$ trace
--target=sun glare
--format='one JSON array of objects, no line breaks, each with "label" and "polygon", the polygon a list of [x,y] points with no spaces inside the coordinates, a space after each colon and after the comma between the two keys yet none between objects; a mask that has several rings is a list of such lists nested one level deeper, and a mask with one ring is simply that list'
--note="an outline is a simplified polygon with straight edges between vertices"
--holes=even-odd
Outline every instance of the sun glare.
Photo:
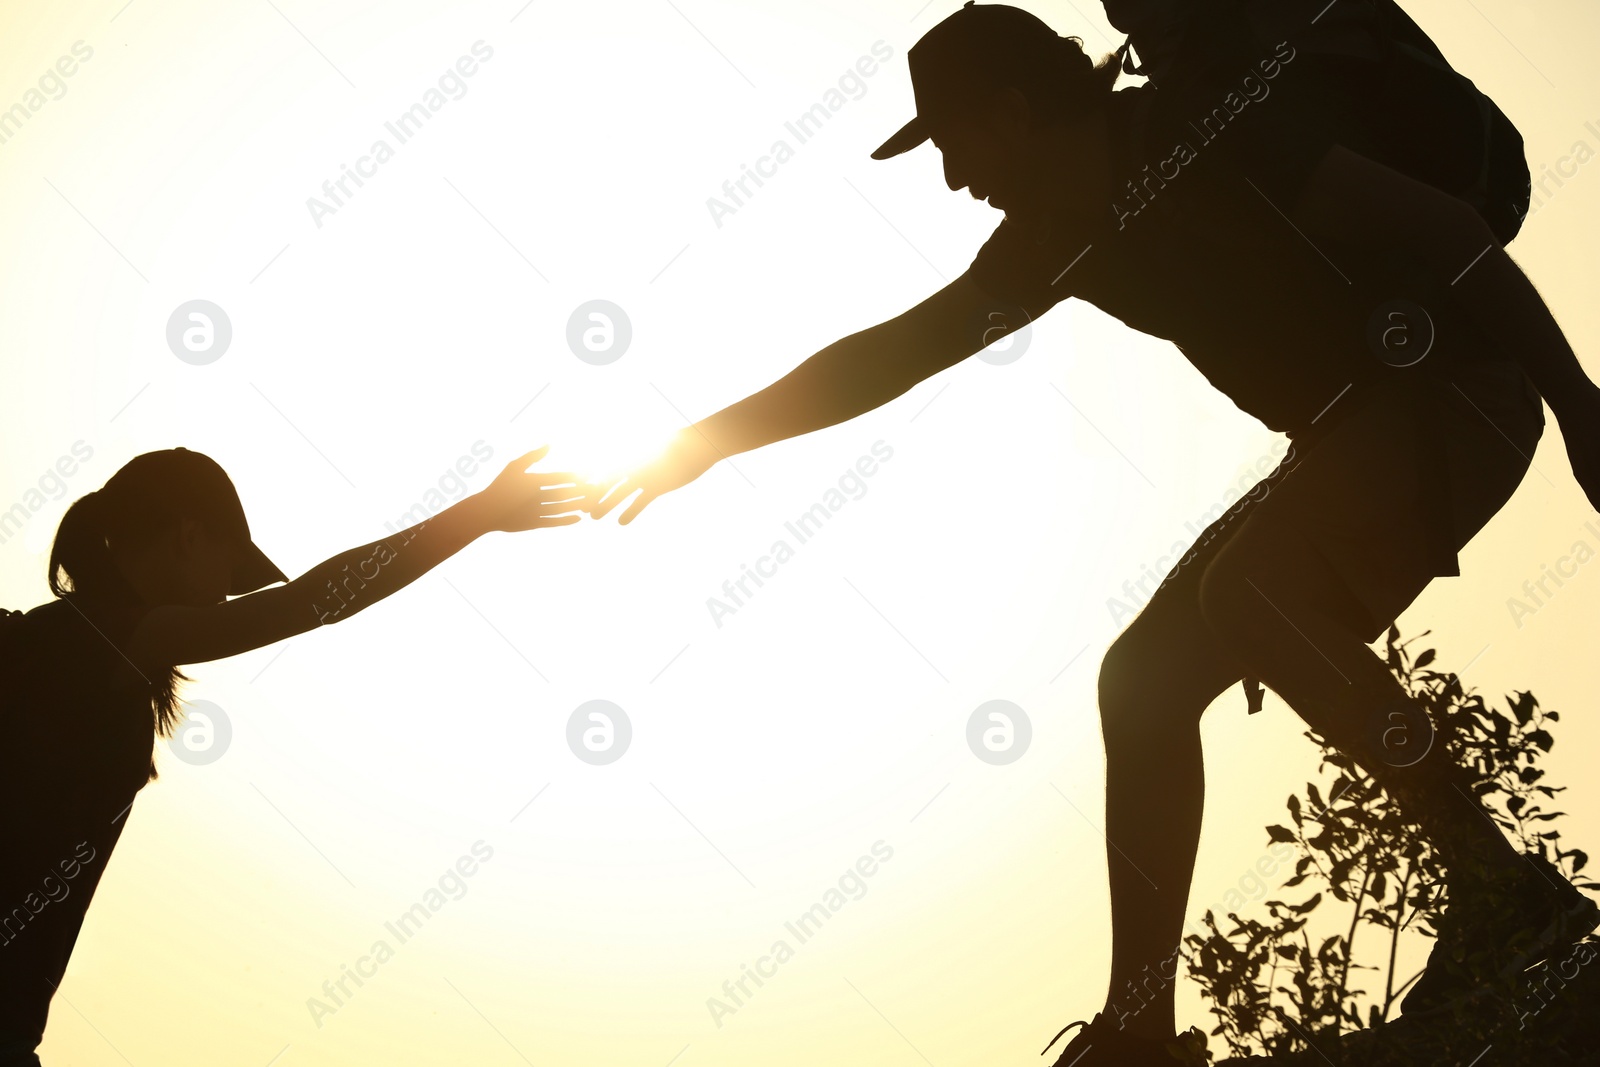
[{"label": "sun glare", "polygon": [[668,425],[638,421],[609,421],[603,426],[580,415],[565,427],[551,427],[547,435],[551,450],[538,466],[546,469],[569,471],[586,482],[608,484],[654,461],[664,453],[677,430]]}]

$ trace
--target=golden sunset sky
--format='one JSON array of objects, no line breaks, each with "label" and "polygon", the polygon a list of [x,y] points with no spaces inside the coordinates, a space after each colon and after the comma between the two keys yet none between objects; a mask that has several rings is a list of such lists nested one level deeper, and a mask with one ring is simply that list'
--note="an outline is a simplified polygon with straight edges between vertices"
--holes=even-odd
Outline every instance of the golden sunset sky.
[{"label": "golden sunset sky", "polygon": [[[47,1065],[643,1064],[1026,1064],[1060,1026],[1100,1008],[1109,953],[1095,670],[1124,621],[1110,607],[1280,442],[1207,385],[1173,348],[1075,302],[1035,323],[1024,355],[1002,366],[974,358],[859,420],[722,464],[624,529],[613,521],[482,540],[388,602],[345,624],[192,670],[186,698],[220,709],[231,736],[209,764],[159,750],[162,779],[141,793],[88,916],[41,1049]],[[0,607],[42,603],[49,541],[64,509],[137,453],[181,444],[214,456],[234,477],[259,545],[290,575],[485,485],[505,461],[548,441],[551,466],[609,464],[776,379],[824,344],[909,308],[964,270],[1000,214],[945,188],[934,148],[877,164],[867,155],[914,111],[904,53],[956,0],[496,2],[100,0],[78,4],[5,4],[0,27],[0,108],[33,108],[0,145],[0,222],[9,251],[0,297],[7,386],[0,400],[0,510],[22,505],[27,519],[0,544]],[[1548,763],[1571,843],[1595,845],[1600,566],[1586,562],[1529,613],[1510,603],[1565,557],[1600,552],[1600,522],[1573,480],[1553,418],[1521,489],[1462,555],[1463,577],[1436,582],[1398,622],[1493,702],[1523,688],[1564,713]],[[1560,174],[1513,248],[1593,373],[1600,340],[1600,163],[1600,9],[1588,0],[1405,0],[1406,9],[1521,127],[1534,175]],[[1191,908],[1197,914],[1248,882],[1288,795],[1315,772],[1315,752],[1280,700],[1249,719],[1235,687],[1205,720],[1210,795]],[[990,699],[1024,709],[1032,742],[1016,762],[990,766],[967,747],[968,718]],[[632,738],[621,759],[591,766],[568,746],[568,720],[591,699],[623,708]],[[196,299],[223,309],[232,339],[210,363],[177,358],[168,321]],[[567,339],[596,299],[623,309],[632,338],[614,363],[578,359]],[[1093,0],[1025,4],[1099,54],[1121,42]],[[782,539],[795,551],[730,614],[707,607]],[[843,504],[804,544],[785,525],[830,498]],[[771,972],[730,1014],[712,1009],[748,969]],[[758,163],[767,173],[729,212],[710,203]],[[803,942],[785,925],[832,898],[831,918]],[[831,99],[830,119],[802,142],[786,124]],[[431,917],[402,944],[387,927],[420,901]],[[431,99],[428,119],[400,137],[389,125]],[[1193,989],[1184,990],[1181,1023],[1210,1024]]]}]

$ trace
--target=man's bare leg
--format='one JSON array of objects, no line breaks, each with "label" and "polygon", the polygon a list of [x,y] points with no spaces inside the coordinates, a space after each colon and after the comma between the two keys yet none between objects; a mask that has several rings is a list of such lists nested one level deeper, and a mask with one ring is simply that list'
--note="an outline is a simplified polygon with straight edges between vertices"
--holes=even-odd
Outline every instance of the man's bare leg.
[{"label": "man's bare leg", "polygon": [[1158,593],[1107,653],[1100,671],[1099,694],[1106,759],[1106,837],[1113,934],[1112,968],[1105,1012],[1135,1037],[1163,1039],[1175,1034],[1174,977],[1201,824],[1204,787],[1199,721],[1205,708],[1241,675],[1201,615],[1196,589],[1198,574],[1185,575]]}]

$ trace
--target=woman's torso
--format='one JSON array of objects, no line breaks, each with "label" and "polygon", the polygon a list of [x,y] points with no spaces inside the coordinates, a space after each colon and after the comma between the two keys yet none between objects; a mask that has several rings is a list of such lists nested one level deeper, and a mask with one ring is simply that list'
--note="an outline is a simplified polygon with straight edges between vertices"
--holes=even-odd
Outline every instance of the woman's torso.
[{"label": "woman's torso", "polygon": [[0,836],[5,854],[0,873],[0,1034],[35,1038],[42,1030],[51,992],[61,978],[84,915],[136,795],[150,777],[154,727],[148,684],[130,665],[119,648],[131,626],[127,615],[58,599],[0,623],[0,717],[5,739],[4,773],[0,777]]}]

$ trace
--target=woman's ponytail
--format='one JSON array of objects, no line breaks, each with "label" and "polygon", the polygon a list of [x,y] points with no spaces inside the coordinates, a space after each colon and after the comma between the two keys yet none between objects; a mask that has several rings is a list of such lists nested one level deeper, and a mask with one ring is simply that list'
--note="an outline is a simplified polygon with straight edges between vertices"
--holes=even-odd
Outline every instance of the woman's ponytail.
[{"label": "woman's ponytail", "polygon": [[[88,493],[74,502],[62,517],[52,545],[48,568],[48,586],[55,597],[84,597],[96,602],[91,614],[104,609],[120,615],[136,609],[141,598],[116,564],[109,542],[128,532],[109,492],[103,489]],[[174,667],[166,667],[145,676],[156,735],[169,738],[184,717],[177,691],[179,682],[189,680]],[[152,755],[148,779],[154,781],[158,776]]]},{"label": "woman's ponytail", "polygon": [[67,510],[60,522],[52,546],[48,567],[48,586],[57,598],[73,593],[110,593],[127,583],[115,566],[108,544],[108,502],[102,489],[81,496]]}]

